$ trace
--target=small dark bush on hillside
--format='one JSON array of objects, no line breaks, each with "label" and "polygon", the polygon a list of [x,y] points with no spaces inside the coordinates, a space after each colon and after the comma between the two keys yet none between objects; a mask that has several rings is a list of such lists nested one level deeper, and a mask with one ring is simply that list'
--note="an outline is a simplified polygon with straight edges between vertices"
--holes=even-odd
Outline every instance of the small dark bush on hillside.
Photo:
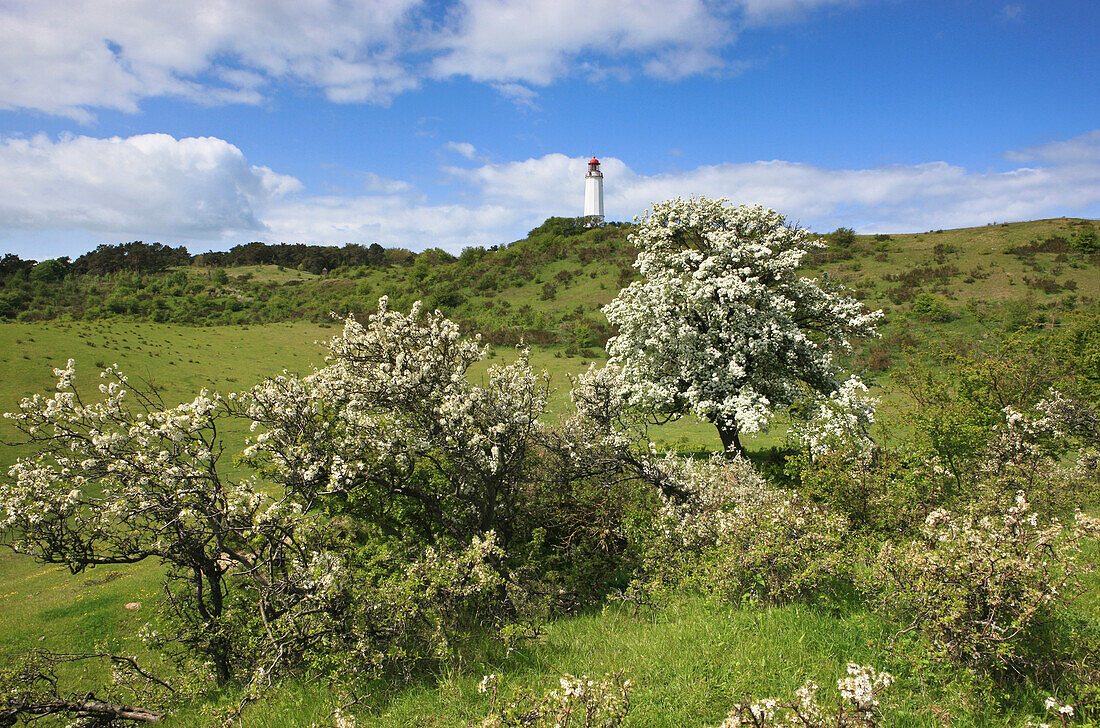
[{"label": "small dark bush on hillside", "polygon": [[855,233],[854,229],[845,227],[838,227],[836,230],[826,235],[825,237],[829,245],[833,245],[839,247],[850,247],[855,241]]},{"label": "small dark bush on hillside", "polygon": [[942,265],[946,260],[949,255],[957,254],[958,250],[955,246],[949,244],[937,243],[933,247],[933,255],[937,263]]},{"label": "small dark bush on hillside", "polygon": [[943,298],[928,293],[921,293],[913,300],[911,312],[913,316],[923,320],[942,323],[953,320],[956,316],[954,312]]},{"label": "small dark bush on hillside", "polygon": [[1041,291],[1047,294],[1052,294],[1057,293],[1066,288],[1052,277],[1041,276],[1037,276],[1033,278],[1025,275],[1023,279],[1026,285]]}]

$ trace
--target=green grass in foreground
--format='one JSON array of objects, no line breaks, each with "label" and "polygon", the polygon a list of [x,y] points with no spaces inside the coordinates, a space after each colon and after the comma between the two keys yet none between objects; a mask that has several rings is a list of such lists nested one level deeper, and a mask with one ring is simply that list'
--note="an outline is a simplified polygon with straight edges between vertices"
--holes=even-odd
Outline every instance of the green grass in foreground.
[{"label": "green grass in foreground", "polygon": [[[621,671],[635,683],[629,722],[631,728],[672,728],[719,725],[733,705],[747,696],[792,699],[795,690],[810,678],[822,686],[822,701],[836,700],[835,684],[851,660],[891,671],[899,681],[887,692],[888,725],[927,728],[942,726],[1018,726],[1041,713],[1042,694],[1036,691],[996,696],[963,673],[917,662],[917,670],[886,648],[891,630],[879,619],[859,607],[851,611],[811,605],[733,607],[686,596],[659,611],[635,616],[630,607],[615,606],[583,615],[559,619],[548,625],[540,640],[520,647],[509,655],[481,655],[432,679],[425,679],[391,693],[382,686],[355,710],[360,727],[475,726],[489,713],[489,697],[476,691],[482,675],[494,673],[501,677],[501,698],[540,695],[557,687],[559,677],[566,674],[597,676]],[[323,685],[292,686],[246,711],[242,725],[275,728],[297,728],[325,718],[336,699]],[[183,727],[196,721],[196,713],[183,711],[166,724]]]},{"label": "green grass in foreground", "polygon": [[[896,672],[900,681],[891,691],[896,726],[1019,726],[1027,716],[1038,717],[1044,695],[1037,693],[990,697],[988,689],[972,684],[966,675],[920,663],[919,671],[886,649],[887,626],[863,608],[729,606],[685,597],[664,611],[637,617],[618,607],[553,621],[539,642],[524,645],[508,656],[491,652],[468,656],[466,663],[394,692],[380,685],[359,715],[360,726],[458,726],[475,724],[487,713],[488,699],[475,690],[483,673],[502,674],[504,695],[525,690],[542,696],[563,673],[596,675],[623,670],[636,683],[630,726],[716,726],[742,694],[788,698],[806,679],[813,679],[829,691],[849,660]],[[52,369],[71,357],[78,361],[78,381],[94,389],[98,367],[117,362],[127,373],[160,385],[169,404],[190,398],[203,386],[224,392],[246,387],[285,368],[302,372],[323,361],[324,349],[314,344],[337,334],[337,327],[303,323],[201,328],[150,323],[115,321],[0,324],[0,407],[13,410],[22,396],[53,391]],[[41,647],[62,651],[91,650],[102,642],[156,665],[135,636],[159,597],[159,568],[153,564],[96,569],[74,577],[65,570],[0,551],[0,651],[13,652]],[[246,712],[244,725],[288,728],[308,725],[327,716],[334,697],[324,685],[294,685]],[[559,356],[555,350],[535,350],[532,363],[551,374],[551,409],[562,413],[568,403],[568,377],[586,369],[591,359]],[[653,432],[657,442],[683,449],[718,449],[718,438],[710,425],[684,421]],[[504,347],[472,373],[477,378],[494,362],[508,361],[512,353]],[[1083,600],[1095,614],[1100,585],[1095,579]],[[183,710],[168,725],[196,725],[196,713]],[[0,456],[3,466],[12,462],[19,449],[6,447]],[[757,448],[777,442],[774,436],[752,443]],[[10,440],[12,429],[0,421],[2,437]],[[230,433],[230,444],[241,442],[243,432]],[[125,603],[142,602],[140,610],[125,610]]]}]

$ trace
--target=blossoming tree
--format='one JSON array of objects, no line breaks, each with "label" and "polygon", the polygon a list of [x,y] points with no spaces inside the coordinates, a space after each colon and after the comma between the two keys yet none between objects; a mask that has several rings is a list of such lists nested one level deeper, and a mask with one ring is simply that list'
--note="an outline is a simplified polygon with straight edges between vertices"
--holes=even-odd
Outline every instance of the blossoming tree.
[{"label": "blossoming tree", "polygon": [[822,246],[804,230],[789,225],[781,213],[758,206],[730,206],[726,200],[701,197],[658,202],[642,217],[631,241],[641,250],[635,263],[643,278],[627,286],[603,311],[620,332],[607,343],[611,363],[619,367],[633,404],[675,417],[689,412],[716,425],[726,452],[741,451],[740,434],[763,431],[776,407],[789,405],[807,394],[827,395],[838,390],[843,379],[833,355],[849,348],[851,337],[873,336],[882,312],[870,312],[831,279],[811,280],[797,271],[809,249]]},{"label": "blossoming tree", "polygon": [[[576,410],[556,426],[545,423],[547,384],[522,351],[512,363],[489,367],[481,384],[469,378],[468,368],[487,354],[485,347],[461,336],[456,324],[415,304],[409,315],[390,310],[382,298],[378,311],[362,323],[350,318],[330,343],[328,364],[303,377],[285,373],[224,397],[204,391],[191,402],[171,407],[112,367],[103,372],[97,396],[77,384],[73,361],[57,371],[57,392],[26,398],[9,418],[29,450],[0,480],[0,539],[14,550],[80,572],[98,566],[155,561],[166,567],[163,618],[147,637],[186,665],[210,664],[219,683],[246,677],[253,687],[269,684],[274,675],[305,665],[345,678],[388,670],[407,673],[416,662],[441,657],[465,634],[519,624],[524,610],[537,614],[539,600],[580,601],[600,592],[599,574],[613,574],[624,545],[621,524],[627,489],[642,481],[659,483],[645,447],[619,431],[601,374],[590,372],[575,383]],[[240,461],[255,472],[242,478],[222,467],[226,428],[250,425],[252,434]],[[546,563],[584,560],[583,578],[554,577]]]}]

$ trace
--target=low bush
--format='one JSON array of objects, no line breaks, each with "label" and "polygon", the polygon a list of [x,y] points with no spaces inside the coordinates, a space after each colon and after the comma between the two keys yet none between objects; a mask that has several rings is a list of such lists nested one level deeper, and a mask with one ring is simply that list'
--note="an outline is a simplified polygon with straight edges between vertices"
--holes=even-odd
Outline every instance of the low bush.
[{"label": "low bush", "polygon": [[[1065,596],[1078,590],[1080,577],[1095,567],[1081,559],[1081,548],[1086,539],[1100,536],[1100,521],[1078,512],[1068,526],[1055,519],[1041,521],[1033,511],[1023,491],[1008,507],[970,507],[956,514],[942,509],[930,513],[917,538],[906,545],[884,544],[874,565],[875,607],[906,625],[899,634],[914,630],[927,636],[934,653],[957,664],[1005,679],[1028,676],[1047,681],[1070,680],[1097,674],[1095,641],[1091,651],[1060,640],[1070,619]],[[1072,629],[1077,640],[1099,636]],[[1066,659],[1069,652],[1080,659]]]},{"label": "low bush", "polygon": [[559,680],[559,688],[548,692],[541,698],[529,695],[500,699],[500,679],[494,674],[485,676],[478,687],[479,692],[491,694],[490,714],[479,724],[479,728],[617,728],[625,724],[631,706],[629,696],[633,684],[620,673],[597,679],[564,675]]},{"label": "low bush", "polygon": [[746,599],[775,603],[810,595],[825,588],[842,574],[842,553],[848,529],[846,520],[791,491],[769,490],[746,461],[717,458],[701,463],[684,462],[666,465],[677,470],[683,497],[664,497],[653,538],[646,553],[645,563],[650,586],[659,589],[687,588],[735,602]]}]

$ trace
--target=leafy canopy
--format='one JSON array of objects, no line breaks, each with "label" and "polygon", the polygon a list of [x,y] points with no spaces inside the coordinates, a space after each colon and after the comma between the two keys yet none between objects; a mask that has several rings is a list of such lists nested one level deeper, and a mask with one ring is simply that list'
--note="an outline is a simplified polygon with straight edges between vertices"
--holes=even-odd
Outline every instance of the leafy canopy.
[{"label": "leafy canopy", "polygon": [[840,387],[842,380],[833,354],[848,349],[851,336],[873,336],[882,312],[869,312],[831,279],[812,280],[798,274],[799,265],[809,249],[822,246],[805,230],[790,226],[782,214],[759,206],[731,206],[727,200],[702,197],[659,202],[643,215],[631,240],[641,250],[635,263],[643,278],[627,286],[603,311],[620,332],[607,343],[611,362],[621,368],[632,403],[674,416],[689,412],[716,425],[727,450],[740,448],[739,433],[763,431],[776,406],[790,405],[807,394],[829,395]]}]

